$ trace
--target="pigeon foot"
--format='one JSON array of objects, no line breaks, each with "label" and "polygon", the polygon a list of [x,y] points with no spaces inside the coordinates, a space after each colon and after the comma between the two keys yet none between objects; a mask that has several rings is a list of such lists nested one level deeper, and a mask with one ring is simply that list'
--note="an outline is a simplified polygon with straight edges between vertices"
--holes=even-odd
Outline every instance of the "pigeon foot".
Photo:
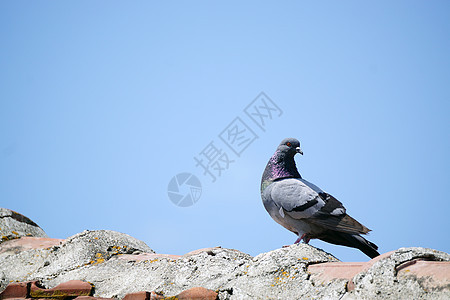
[{"label": "pigeon foot", "polygon": [[[305,233],[295,241],[294,244],[298,244],[299,243],[303,240],[305,244],[308,244],[310,240],[310,239],[307,235],[307,233]],[[282,246],[282,248],[286,248],[290,246],[291,245],[286,245]]]},{"label": "pigeon foot", "polygon": [[310,239],[307,235],[307,233],[305,233],[295,241],[294,244],[296,244],[303,240],[305,244],[308,244],[310,240]]}]

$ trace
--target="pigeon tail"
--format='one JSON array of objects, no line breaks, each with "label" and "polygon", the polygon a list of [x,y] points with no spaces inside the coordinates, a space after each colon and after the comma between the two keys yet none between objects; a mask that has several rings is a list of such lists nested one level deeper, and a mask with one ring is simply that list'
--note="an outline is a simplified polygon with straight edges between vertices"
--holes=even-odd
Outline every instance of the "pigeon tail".
[{"label": "pigeon tail", "polygon": [[321,236],[319,239],[333,244],[346,246],[356,248],[360,250],[372,259],[380,255],[377,250],[378,246],[357,234],[350,234],[342,232],[332,231],[334,232],[328,232],[325,236]]},{"label": "pigeon tail", "polygon": [[260,191],[264,206],[272,218],[278,223],[294,233],[305,233],[296,242],[302,239],[307,243],[309,239],[317,238],[329,243],[351,247],[359,249],[368,256],[373,258],[379,255],[377,246],[359,235],[369,233],[369,229],[348,215],[343,204],[334,197],[313,184],[303,179],[297,169],[294,158],[297,153],[303,154],[298,139],[288,138],[281,142],[267,164],[262,177]]}]

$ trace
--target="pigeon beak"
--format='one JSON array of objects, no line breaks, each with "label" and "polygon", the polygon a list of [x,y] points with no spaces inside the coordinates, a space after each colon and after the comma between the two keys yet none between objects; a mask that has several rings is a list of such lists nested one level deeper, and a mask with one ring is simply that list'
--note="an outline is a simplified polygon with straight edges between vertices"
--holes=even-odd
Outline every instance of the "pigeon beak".
[{"label": "pigeon beak", "polygon": [[302,155],[303,155],[303,152],[300,147],[297,147],[296,150],[296,152]]}]

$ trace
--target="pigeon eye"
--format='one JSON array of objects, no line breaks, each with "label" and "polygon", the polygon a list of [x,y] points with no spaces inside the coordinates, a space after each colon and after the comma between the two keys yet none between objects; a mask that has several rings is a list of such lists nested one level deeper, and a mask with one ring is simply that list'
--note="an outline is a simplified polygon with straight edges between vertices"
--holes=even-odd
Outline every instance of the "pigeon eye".
[{"label": "pigeon eye", "polygon": [[292,145],[290,144],[292,143],[288,142],[285,144],[290,147]]}]

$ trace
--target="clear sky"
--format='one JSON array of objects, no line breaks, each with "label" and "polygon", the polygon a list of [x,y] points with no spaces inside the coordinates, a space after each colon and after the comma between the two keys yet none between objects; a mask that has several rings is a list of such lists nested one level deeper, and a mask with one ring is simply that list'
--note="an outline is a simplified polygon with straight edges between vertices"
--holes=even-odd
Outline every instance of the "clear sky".
[{"label": "clear sky", "polygon": [[[142,240],[159,253],[182,254],[195,249],[219,245],[255,255],[295,242],[296,237],[272,220],[263,207],[259,190],[260,178],[267,162],[283,137],[297,137],[301,142],[304,155],[295,159],[302,176],[336,197],[346,206],[348,213],[372,230],[368,238],[386,252],[402,247],[419,246],[450,252],[449,226],[450,110],[450,1],[402,1],[188,1],[2,1],[0,7],[0,206],[18,211],[38,223],[50,237],[65,238],[87,229],[108,229],[123,232]],[[168,185],[173,177],[184,172],[194,175],[202,183],[201,197],[190,207],[178,207],[168,198]],[[368,259],[357,250],[312,240],[311,244],[332,253],[343,261],[362,261]],[[252,102],[262,91],[280,109],[267,111],[259,105],[265,123],[262,128],[246,114],[258,102]],[[219,175],[212,161],[209,170],[217,176],[215,182],[194,160],[214,155],[224,168]],[[234,129],[240,132],[230,143],[239,148],[236,153],[225,143]],[[179,194],[188,192],[184,184]]]}]

